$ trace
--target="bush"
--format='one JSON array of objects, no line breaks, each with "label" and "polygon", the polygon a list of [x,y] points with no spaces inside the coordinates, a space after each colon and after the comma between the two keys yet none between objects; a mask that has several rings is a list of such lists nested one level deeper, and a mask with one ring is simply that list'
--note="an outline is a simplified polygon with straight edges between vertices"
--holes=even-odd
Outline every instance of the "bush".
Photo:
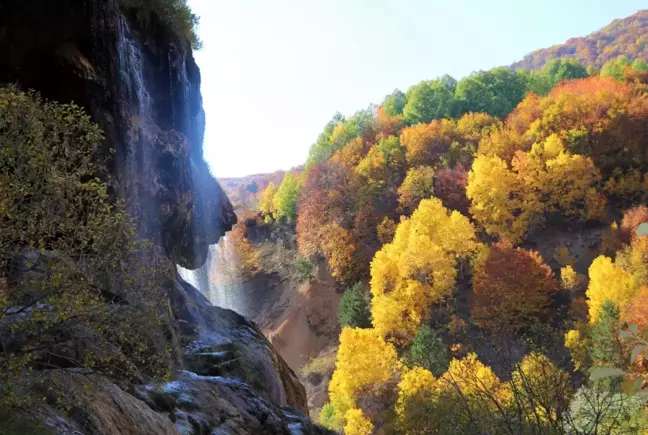
[{"label": "bush", "polygon": [[307,258],[302,257],[298,256],[294,263],[294,269],[296,278],[300,282],[308,282],[312,280],[314,275],[314,264]]},{"label": "bush", "polygon": [[322,374],[328,371],[332,373],[335,368],[336,352],[328,352],[330,353],[325,353],[311,360],[300,369],[299,372],[302,377],[307,377],[314,374]]},{"label": "bush", "polygon": [[427,325],[423,325],[417,332],[414,337],[407,355],[407,361],[410,366],[417,366],[422,367],[430,371],[433,375],[438,376],[444,373],[448,366],[449,361],[449,357],[447,349],[441,337],[431,328]]},{"label": "bush", "polygon": [[162,297],[160,283],[173,278],[172,265],[149,244],[135,240],[134,226],[122,202],[112,200],[108,192],[109,178],[106,165],[98,157],[102,134],[80,107],[42,101],[38,96],[11,88],[0,88],[0,269],[0,335],[6,336],[0,357],[0,406],[29,402],[31,386],[39,377],[30,375],[34,369],[67,367],[84,368],[127,382],[138,380],[141,371],[158,378],[168,374],[168,363],[163,324],[156,304]]},{"label": "bush", "polygon": [[341,298],[339,303],[338,316],[339,322],[341,327],[352,327],[367,328],[371,327],[370,303],[368,293],[365,289],[363,283],[358,283],[345,291]]},{"label": "bush", "polygon": [[164,26],[169,27],[174,34],[189,41],[194,49],[200,49],[201,43],[196,32],[196,27],[198,23],[199,19],[191,10],[187,4],[187,0],[118,0],[119,7],[126,12],[132,11],[137,19],[140,25],[145,28],[149,27],[155,16]]}]

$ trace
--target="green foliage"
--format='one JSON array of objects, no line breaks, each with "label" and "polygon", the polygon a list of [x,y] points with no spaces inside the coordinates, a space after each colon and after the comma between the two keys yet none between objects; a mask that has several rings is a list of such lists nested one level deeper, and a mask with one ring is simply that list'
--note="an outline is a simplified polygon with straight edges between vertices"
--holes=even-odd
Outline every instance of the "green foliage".
[{"label": "green foliage", "polygon": [[572,59],[552,59],[543,67],[542,72],[547,75],[553,87],[565,80],[575,79],[588,77],[589,75],[586,67],[581,64],[577,61]]},{"label": "green foliage", "polygon": [[287,173],[277,191],[273,199],[274,207],[276,211],[275,214],[276,219],[290,223],[295,221],[297,213],[297,199],[299,191],[297,180],[297,177],[292,173]]},{"label": "green foliage", "polygon": [[381,107],[386,114],[390,116],[395,116],[402,115],[405,106],[407,102],[407,98],[405,94],[400,90],[396,89],[391,94],[386,96],[381,106]]},{"label": "green foliage", "polygon": [[80,107],[42,101],[38,96],[9,87],[0,90],[0,219],[0,326],[10,329],[12,340],[5,343],[0,352],[0,402],[16,403],[28,401],[30,388],[37,378],[28,374],[36,367],[56,368],[60,366],[86,368],[126,382],[136,379],[136,368],[156,377],[166,376],[168,369],[163,326],[156,304],[162,296],[159,283],[174,276],[170,266],[150,244],[136,241],[134,227],[121,202],[112,201],[108,191],[107,170],[98,153],[103,136]]},{"label": "green foliage", "polygon": [[176,35],[181,38],[187,39],[194,49],[201,49],[201,44],[196,31],[199,19],[191,10],[186,0],[118,0],[119,7],[127,13],[132,13],[142,27],[148,28],[155,20],[166,26]]},{"label": "green foliage", "polygon": [[515,72],[512,72],[505,68],[495,68],[491,70],[474,73],[460,81],[456,86],[456,97],[460,102],[463,113],[470,112],[482,112],[496,117],[503,118],[511,112],[522,100],[526,93],[526,82],[523,76]]},{"label": "green foliage", "polygon": [[532,91],[541,96],[547,95],[551,89],[563,81],[573,79],[584,78],[592,75],[588,69],[577,61],[572,59],[565,59],[555,58],[549,60],[540,71],[534,71],[520,70],[517,74],[521,74],[526,82],[527,91]]},{"label": "green foliage", "polygon": [[341,113],[337,112],[329,122],[328,122],[319,136],[315,144],[312,145],[309,151],[309,155],[306,164],[307,168],[312,165],[318,163],[323,163],[330,157],[334,150],[330,140],[333,131],[338,124],[345,122],[345,118]]},{"label": "green foliage", "polygon": [[294,266],[295,274],[299,282],[308,282],[312,280],[314,275],[314,270],[315,266],[312,261],[307,258],[301,257],[298,256],[297,260],[295,261]]},{"label": "green foliage", "polygon": [[320,419],[319,423],[325,427],[334,430],[341,430],[344,425],[344,421],[340,418],[340,414],[335,411],[335,405],[329,402],[324,405],[321,410],[320,415]]},{"label": "green foliage", "polygon": [[602,305],[597,319],[591,327],[591,342],[590,355],[595,365],[602,366],[622,366],[623,362],[623,344],[617,339],[618,335],[620,320],[620,310],[612,301],[606,300]]},{"label": "green foliage", "polygon": [[410,366],[417,366],[422,367],[428,370],[435,376],[439,376],[445,372],[448,367],[449,361],[449,357],[447,349],[442,339],[432,328],[427,325],[422,325],[415,335],[413,339],[407,355],[407,361]]},{"label": "green foliage", "polygon": [[416,124],[425,122],[429,122],[434,119],[440,119],[455,116],[457,109],[456,101],[454,95],[456,84],[456,80],[449,76],[445,76],[435,80],[423,81],[409,88],[406,94],[407,101],[403,109],[403,113],[405,120],[408,124]]},{"label": "green foliage", "polygon": [[648,62],[647,62],[642,59],[635,59],[631,65],[631,67],[634,71],[639,72],[648,72]]},{"label": "green foliage", "polygon": [[615,59],[609,61],[604,64],[601,70],[600,75],[603,77],[612,77],[618,81],[622,81],[625,75],[624,71],[626,67],[630,67],[631,61],[625,56],[620,56]]},{"label": "green foliage", "polygon": [[367,328],[371,326],[371,319],[369,297],[368,293],[362,283],[358,283],[346,290],[340,299],[338,314],[339,323],[341,327],[352,327]]}]

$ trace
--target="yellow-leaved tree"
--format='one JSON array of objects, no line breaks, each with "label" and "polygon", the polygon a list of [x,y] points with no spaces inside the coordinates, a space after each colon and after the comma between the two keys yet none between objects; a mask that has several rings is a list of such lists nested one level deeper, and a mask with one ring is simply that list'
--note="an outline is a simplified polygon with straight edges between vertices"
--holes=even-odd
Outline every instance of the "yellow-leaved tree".
[{"label": "yellow-leaved tree", "polygon": [[360,409],[354,408],[348,411],[345,415],[347,422],[344,428],[345,435],[372,435],[374,427],[370,420],[368,419]]},{"label": "yellow-leaved tree", "polygon": [[545,141],[534,144],[529,152],[516,150],[511,160],[504,160],[498,155],[483,154],[477,157],[473,164],[466,191],[472,205],[470,210],[476,220],[481,223],[488,233],[516,243],[524,239],[528,232],[542,225],[548,215],[556,214],[562,217],[583,221],[603,218],[606,207],[606,199],[597,189],[602,176],[590,157],[569,153],[558,135],[551,135]]},{"label": "yellow-leaved tree", "polygon": [[330,402],[322,409],[322,423],[334,429],[340,429],[349,423],[354,428],[369,427],[363,423],[362,415],[354,411],[350,415],[348,412],[358,407],[358,403],[361,399],[379,396],[383,386],[393,379],[394,375],[400,370],[401,365],[398,360],[395,348],[387,342],[373,329],[349,328],[343,328],[340,337],[340,344],[337,355],[336,368],[329,385],[329,396]]},{"label": "yellow-leaved tree", "polygon": [[590,280],[586,293],[588,300],[590,322],[594,323],[598,318],[602,305],[606,300],[610,300],[618,307],[624,307],[638,291],[639,289],[633,282],[632,275],[615,264],[610,257],[602,256],[598,256],[592,263],[589,269],[589,276]]},{"label": "yellow-leaved tree", "polygon": [[431,197],[434,192],[434,169],[429,166],[419,166],[409,169],[402,184],[398,189],[398,200],[400,205],[406,210],[411,210],[415,209],[421,200]]},{"label": "yellow-leaved tree", "polygon": [[529,214],[523,211],[522,190],[522,185],[515,175],[508,167],[506,162],[499,157],[493,156],[480,155],[474,160],[466,190],[467,196],[471,202],[470,213],[484,228],[489,234],[497,235],[514,243],[521,239],[526,233],[530,220]]},{"label": "yellow-leaved tree", "polygon": [[469,220],[458,212],[447,210],[437,198],[422,200],[410,219],[403,219],[397,228],[394,240],[384,246],[376,255],[371,264],[372,315],[374,328],[380,335],[397,344],[403,345],[409,342],[422,322],[427,318],[430,304],[450,295],[457,275],[457,262],[476,253],[480,245],[476,240],[475,231]]},{"label": "yellow-leaved tree", "polygon": [[452,360],[446,373],[440,377],[439,381],[445,390],[443,400],[446,407],[451,406],[455,415],[451,420],[455,426],[464,429],[450,433],[502,433],[499,427],[501,417],[505,416],[505,407],[510,403],[512,396],[509,384],[500,381],[491,368],[478,360],[476,353],[470,353],[465,358]]},{"label": "yellow-leaved tree", "polygon": [[568,407],[570,399],[573,393],[569,374],[559,368],[545,355],[538,353],[531,353],[524,358],[512,375],[510,386],[516,398],[516,402],[526,420],[537,425],[557,426],[559,413]]},{"label": "yellow-leaved tree", "polygon": [[269,216],[271,220],[273,215],[277,212],[274,201],[274,198],[277,192],[277,186],[271,181],[266,188],[261,192],[259,194],[259,209],[264,215]]},{"label": "yellow-leaved tree", "polygon": [[430,371],[421,367],[414,367],[404,372],[398,385],[398,399],[395,407],[399,429],[407,435],[430,433],[436,433],[439,427],[440,420],[436,414],[440,390],[440,384]]}]

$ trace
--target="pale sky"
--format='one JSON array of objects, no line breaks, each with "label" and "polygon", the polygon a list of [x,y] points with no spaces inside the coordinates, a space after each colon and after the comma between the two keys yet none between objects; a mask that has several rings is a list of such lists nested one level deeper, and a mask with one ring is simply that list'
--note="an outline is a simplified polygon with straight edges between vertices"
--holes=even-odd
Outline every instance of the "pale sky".
[{"label": "pale sky", "polygon": [[207,120],[204,155],[216,177],[231,177],[286,169],[304,163],[310,146],[336,111],[348,115],[373,103],[378,103],[397,87],[403,91],[417,82],[447,73],[458,79],[474,71],[513,63],[531,51],[564,42],[571,37],[584,36],[606,25],[615,18],[622,18],[648,6],[645,0],[264,0],[188,0],[194,11],[202,18],[198,31],[205,47],[195,55],[202,72],[202,91]]}]

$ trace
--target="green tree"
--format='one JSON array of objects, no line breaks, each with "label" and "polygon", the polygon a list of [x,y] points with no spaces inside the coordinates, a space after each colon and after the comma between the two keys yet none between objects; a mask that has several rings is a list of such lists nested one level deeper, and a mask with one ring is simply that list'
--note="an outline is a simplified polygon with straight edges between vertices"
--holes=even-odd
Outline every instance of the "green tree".
[{"label": "green tree", "polygon": [[422,367],[428,370],[435,376],[440,376],[447,370],[449,362],[449,355],[446,347],[441,337],[432,328],[427,325],[422,325],[416,333],[409,348],[406,359],[408,365]]},{"label": "green tree", "polygon": [[615,388],[610,386],[608,382],[600,381],[591,385],[580,387],[571,403],[568,415],[565,419],[564,433],[587,434],[607,434],[611,435],[640,434],[648,428],[645,416],[645,399],[639,396],[628,396],[620,392]]},{"label": "green tree", "polygon": [[330,121],[326,125],[315,143],[311,146],[306,164],[306,168],[316,163],[323,163],[330,157],[334,150],[331,143],[330,139],[336,126],[346,121],[345,117],[340,112],[336,112]]},{"label": "green tree", "polygon": [[591,326],[591,340],[590,355],[595,365],[602,366],[622,367],[624,362],[623,351],[623,345],[618,338],[620,319],[620,310],[611,300],[605,300],[602,305],[597,319]]},{"label": "green tree", "polygon": [[406,95],[407,102],[403,109],[403,113],[405,120],[408,124],[416,124],[442,118],[453,117],[456,113],[456,101],[454,95],[456,82],[451,77],[447,76],[436,80],[423,81],[409,88]]},{"label": "green tree", "polygon": [[535,94],[543,96],[548,94],[554,86],[554,83],[550,77],[543,71],[539,71],[519,70],[518,73],[524,80],[526,84],[526,88],[527,92],[534,92]]},{"label": "green tree", "polygon": [[505,68],[495,68],[488,71],[482,71],[474,73],[460,81],[456,87],[456,97],[460,102],[462,112],[483,112],[496,117],[503,118],[511,112],[522,100],[526,93],[526,81],[524,76],[516,72],[512,72]]},{"label": "green tree", "polygon": [[600,76],[605,77],[612,77],[618,81],[622,81],[625,76],[624,72],[627,67],[630,67],[631,63],[629,59],[625,56],[620,56],[615,59],[609,61],[604,64],[601,70]]},{"label": "green tree", "polygon": [[160,22],[167,26],[178,37],[189,41],[194,49],[200,49],[202,44],[197,34],[196,30],[199,20],[198,16],[193,14],[186,0],[118,0],[119,7],[126,12],[134,11],[140,25],[146,28],[156,21]]},{"label": "green tree", "polygon": [[631,67],[632,69],[638,72],[648,72],[648,62],[645,61],[641,59],[636,59],[632,62]]},{"label": "green tree", "polygon": [[552,59],[543,67],[542,72],[548,76],[553,86],[557,85],[561,82],[565,80],[584,78],[588,77],[589,75],[586,67],[581,64],[577,61],[572,59]]},{"label": "green tree", "polygon": [[357,283],[346,290],[340,299],[338,311],[338,316],[340,327],[354,327],[367,328],[371,327],[371,320],[369,295],[362,283]]},{"label": "green tree", "polygon": [[392,93],[386,96],[381,105],[382,110],[389,116],[397,116],[402,114],[407,101],[406,95],[401,91],[399,89],[395,89]]},{"label": "green tree", "polygon": [[297,199],[299,192],[299,187],[297,181],[297,177],[292,173],[287,173],[284,178],[275,195],[273,200],[276,211],[276,219],[291,223],[295,221],[297,213]]}]

